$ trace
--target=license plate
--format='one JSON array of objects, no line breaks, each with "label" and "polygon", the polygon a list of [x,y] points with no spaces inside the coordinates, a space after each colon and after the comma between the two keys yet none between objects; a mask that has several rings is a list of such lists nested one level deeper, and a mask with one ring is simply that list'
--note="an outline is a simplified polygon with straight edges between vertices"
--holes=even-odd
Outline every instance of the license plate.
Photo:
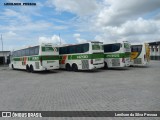
[{"label": "license plate", "polygon": [[101,59],[95,59],[95,61],[101,61]]},{"label": "license plate", "polygon": [[54,63],[56,61],[47,61],[47,63]]},{"label": "license plate", "polygon": [[129,61],[129,58],[126,58],[126,61]]}]

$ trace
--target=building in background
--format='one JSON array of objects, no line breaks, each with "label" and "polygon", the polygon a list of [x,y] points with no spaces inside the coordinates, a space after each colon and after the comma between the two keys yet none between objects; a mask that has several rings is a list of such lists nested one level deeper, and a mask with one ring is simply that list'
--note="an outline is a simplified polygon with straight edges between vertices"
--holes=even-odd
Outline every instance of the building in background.
[{"label": "building in background", "polygon": [[10,51],[0,51],[0,65],[5,64],[9,64],[10,62]]},{"label": "building in background", "polygon": [[155,41],[157,42],[151,42],[149,43],[150,49],[150,59],[153,60],[160,60],[160,41]]}]

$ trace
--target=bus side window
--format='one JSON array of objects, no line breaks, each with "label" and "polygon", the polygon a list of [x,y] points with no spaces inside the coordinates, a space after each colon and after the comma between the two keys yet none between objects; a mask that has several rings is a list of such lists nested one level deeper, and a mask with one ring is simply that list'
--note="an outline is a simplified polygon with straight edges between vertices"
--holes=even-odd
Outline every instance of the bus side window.
[{"label": "bus side window", "polygon": [[31,48],[29,50],[29,55],[34,55],[34,50],[35,49]]},{"label": "bus side window", "polygon": [[21,50],[17,51],[17,57],[20,57],[21,55],[21,51],[19,51]]},{"label": "bus side window", "polygon": [[116,45],[112,45],[112,52],[116,51]]},{"label": "bus side window", "polygon": [[38,55],[39,53],[39,46],[35,47],[35,55]]},{"label": "bus side window", "polygon": [[119,50],[121,46],[121,44],[117,43],[118,44],[113,44],[112,47],[112,52],[115,52]]},{"label": "bus side window", "polygon": [[67,47],[63,47],[61,48],[60,49],[60,54],[67,54]]},{"label": "bus side window", "polygon": [[137,52],[137,50],[135,46],[132,46],[131,48],[131,52]]},{"label": "bus side window", "polygon": [[104,52],[107,52],[105,53],[110,52],[112,51],[112,46],[110,45],[104,45]]},{"label": "bus side window", "polygon": [[140,52],[141,52],[142,48],[142,46],[138,46],[137,51]]},{"label": "bus side window", "polygon": [[18,56],[18,52],[16,51],[15,53],[15,57],[17,57]]},{"label": "bus side window", "polygon": [[81,53],[82,51],[81,46],[83,45],[77,45],[75,46],[76,50],[76,53]]},{"label": "bus side window", "polygon": [[21,50],[21,55],[24,56],[25,56],[25,50]]},{"label": "bus side window", "polygon": [[89,51],[89,44],[87,42],[86,44],[82,44],[82,53]]},{"label": "bus side window", "polygon": [[69,49],[69,54],[71,54],[75,53],[75,46],[70,46]]},{"label": "bus side window", "polygon": [[29,56],[29,49],[25,49],[25,56]]}]

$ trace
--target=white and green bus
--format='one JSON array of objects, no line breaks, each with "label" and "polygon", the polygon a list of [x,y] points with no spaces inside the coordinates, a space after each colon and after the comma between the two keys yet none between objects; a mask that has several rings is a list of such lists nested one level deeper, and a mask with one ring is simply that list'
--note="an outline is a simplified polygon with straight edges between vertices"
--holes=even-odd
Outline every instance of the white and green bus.
[{"label": "white and green bus", "polygon": [[122,68],[130,66],[130,56],[131,52],[130,43],[126,41],[120,43],[106,44],[103,45],[104,49],[104,65],[105,63],[104,68],[108,69],[106,68]]},{"label": "white and green bus", "polygon": [[59,54],[58,47],[56,47],[51,44],[43,44],[39,45],[22,49],[18,50],[12,52],[11,56],[11,60],[10,67],[13,69],[24,69],[29,72],[40,71],[48,70],[59,69]]},{"label": "white and green bus", "polygon": [[91,41],[93,42],[80,43],[82,44],[67,45],[59,47],[60,59],[60,68],[61,68],[65,69],[69,71],[71,70],[75,71],[80,70],[91,70],[104,67],[104,56],[103,43],[101,42],[95,41]]}]

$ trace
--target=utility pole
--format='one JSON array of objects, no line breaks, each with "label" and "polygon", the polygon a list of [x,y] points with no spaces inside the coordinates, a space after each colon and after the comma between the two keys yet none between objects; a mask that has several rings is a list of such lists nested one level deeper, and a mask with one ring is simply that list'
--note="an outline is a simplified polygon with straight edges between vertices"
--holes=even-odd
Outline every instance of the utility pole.
[{"label": "utility pole", "polygon": [[5,59],[3,49],[3,44],[2,35],[1,33],[1,38],[2,48],[3,60],[3,64],[4,66]]},{"label": "utility pole", "polygon": [[59,34],[60,44],[61,46],[61,40],[60,33]]}]

